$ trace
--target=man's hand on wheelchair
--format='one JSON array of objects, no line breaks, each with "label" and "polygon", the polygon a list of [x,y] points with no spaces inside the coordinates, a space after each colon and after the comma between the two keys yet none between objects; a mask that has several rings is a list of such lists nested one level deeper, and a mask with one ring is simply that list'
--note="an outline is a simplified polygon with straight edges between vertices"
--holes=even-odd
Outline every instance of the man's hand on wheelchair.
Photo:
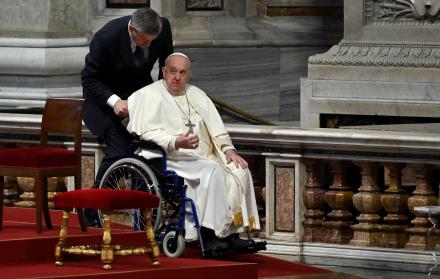
[{"label": "man's hand on wheelchair", "polygon": [[236,168],[240,167],[239,166],[244,169],[248,167],[248,164],[246,160],[244,159],[239,155],[237,153],[234,149],[228,149],[230,150],[226,150],[225,152],[227,163],[228,164],[232,162],[234,163]]},{"label": "man's hand on wheelchair", "polygon": [[128,116],[128,104],[126,100],[117,100],[113,108],[115,114],[122,118]]},{"label": "man's hand on wheelchair", "polygon": [[175,142],[175,146],[176,150],[180,148],[189,149],[195,149],[198,147],[199,143],[199,139],[197,135],[198,134],[194,134],[189,130],[179,136],[178,136]]}]

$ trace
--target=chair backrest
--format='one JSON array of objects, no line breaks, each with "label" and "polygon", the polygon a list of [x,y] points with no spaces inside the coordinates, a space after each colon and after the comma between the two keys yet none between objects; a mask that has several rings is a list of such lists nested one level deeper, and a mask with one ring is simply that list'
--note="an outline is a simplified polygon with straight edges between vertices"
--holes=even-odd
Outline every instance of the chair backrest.
[{"label": "chair backrest", "polygon": [[43,113],[41,128],[41,135],[40,142],[43,146],[48,144],[48,134],[55,133],[53,134],[70,135],[74,137],[74,150],[80,157],[81,153],[82,127],[83,99],[55,98],[49,98],[46,102]]}]

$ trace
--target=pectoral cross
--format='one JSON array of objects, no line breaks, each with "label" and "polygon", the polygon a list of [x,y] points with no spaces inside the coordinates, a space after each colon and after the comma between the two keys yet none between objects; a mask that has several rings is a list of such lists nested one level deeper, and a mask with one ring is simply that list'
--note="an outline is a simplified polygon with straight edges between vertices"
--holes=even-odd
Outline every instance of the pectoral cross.
[{"label": "pectoral cross", "polygon": [[193,128],[193,127],[197,126],[191,122],[189,118],[188,120],[188,121],[189,122],[184,125],[187,126],[189,128],[190,132],[190,133],[194,133]]}]

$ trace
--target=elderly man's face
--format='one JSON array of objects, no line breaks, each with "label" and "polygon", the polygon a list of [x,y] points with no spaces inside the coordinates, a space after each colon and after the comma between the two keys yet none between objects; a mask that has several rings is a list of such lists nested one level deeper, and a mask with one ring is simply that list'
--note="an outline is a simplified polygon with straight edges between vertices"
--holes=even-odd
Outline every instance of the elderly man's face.
[{"label": "elderly man's face", "polygon": [[169,59],[167,64],[162,69],[164,79],[169,90],[173,93],[178,94],[182,93],[185,89],[187,83],[191,76],[191,71],[188,60],[186,58],[179,56],[174,56]]}]

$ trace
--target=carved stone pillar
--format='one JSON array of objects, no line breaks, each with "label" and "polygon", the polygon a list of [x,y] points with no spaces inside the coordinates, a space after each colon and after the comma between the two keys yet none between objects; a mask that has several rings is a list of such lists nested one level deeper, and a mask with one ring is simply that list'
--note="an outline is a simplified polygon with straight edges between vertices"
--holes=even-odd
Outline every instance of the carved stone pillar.
[{"label": "carved stone pillar", "polygon": [[381,204],[380,200],[381,196],[380,191],[377,185],[377,175],[378,165],[375,163],[367,162],[357,163],[361,168],[362,181],[357,193],[353,197],[353,203],[355,207],[361,214],[356,218],[360,223],[351,226],[354,232],[354,236],[350,243],[351,245],[364,246],[377,246],[381,238],[381,234],[379,224],[381,218],[378,213],[381,209]]},{"label": "carved stone pillar", "polygon": [[427,214],[419,213],[415,213],[414,207],[423,206],[430,206],[437,205],[438,198],[433,195],[432,186],[429,177],[431,171],[431,167],[426,165],[415,165],[414,167],[416,174],[416,189],[412,192],[413,196],[408,199],[408,208],[417,216],[410,222],[414,226],[405,230],[409,235],[409,241],[406,243],[405,248],[414,249],[425,250],[429,248],[427,236],[427,231],[431,225],[427,217]]},{"label": "carved stone pillar", "polygon": [[20,200],[16,202],[14,202],[14,206],[19,207],[24,207],[26,208],[35,207],[35,201],[34,184],[34,180],[33,178],[23,177],[17,177],[17,182],[22,192],[19,196]]},{"label": "carved stone pillar", "polygon": [[7,176],[5,177],[4,178],[4,188],[3,192],[4,196],[4,201],[3,201],[5,206],[10,205],[11,205],[18,200],[18,185],[16,177]]},{"label": "carved stone pillar", "polygon": [[316,242],[322,240],[323,232],[322,224],[325,213],[325,190],[322,186],[319,178],[320,166],[319,161],[313,160],[306,160],[305,162],[307,175],[305,187],[302,194],[303,200],[306,210],[304,214],[305,218],[303,222],[304,229],[303,242]]},{"label": "carved stone pillar", "polygon": [[325,200],[326,202],[332,210],[327,215],[327,220],[323,222],[324,226],[329,229],[329,233],[324,237],[323,242],[342,244],[347,244],[353,238],[353,232],[350,227],[353,223],[352,216],[352,212],[351,212],[353,192],[350,186],[346,184],[346,176],[347,166],[345,162],[333,161],[330,165],[333,176],[333,183],[325,194]]},{"label": "carved stone pillar", "polygon": [[[28,177],[17,177],[18,184],[23,192],[20,196],[20,201],[14,202],[14,206],[19,207],[24,207],[26,208],[35,207],[34,178]],[[49,208],[54,208],[53,201],[53,196],[57,194],[58,192],[62,192],[66,191],[65,177],[47,177],[48,197],[48,202]]]},{"label": "carved stone pillar", "polygon": [[401,183],[402,177],[401,173],[404,166],[401,164],[386,164],[385,166],[389,171],[389,184],[381,198],[381,202],[387,214],[384,218],[384,223],[381,227],[384,236],[380,246],[384,247],[403,248],[408,239],[408,235],[404,230],[409,227],[407,214],[404,214],[408,212],[407,208],[407,204],[409,196],[403,188]]}]

